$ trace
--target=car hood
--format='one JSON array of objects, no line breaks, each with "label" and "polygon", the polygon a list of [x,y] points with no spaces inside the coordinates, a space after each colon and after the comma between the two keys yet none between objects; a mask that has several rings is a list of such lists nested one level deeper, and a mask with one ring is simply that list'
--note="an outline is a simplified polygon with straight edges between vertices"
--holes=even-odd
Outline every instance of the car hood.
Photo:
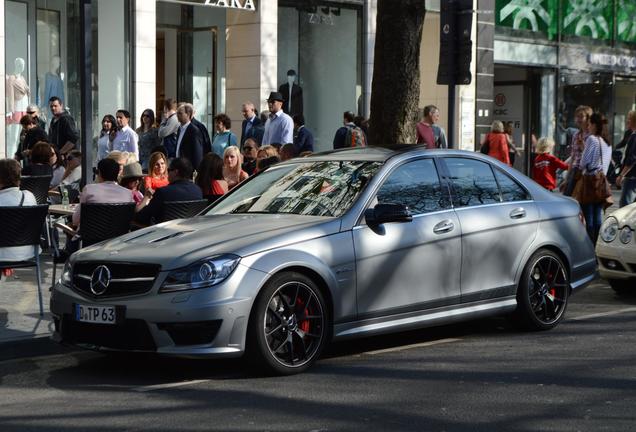
[{"label": "car hood", "polygon": [[335,233],[340,230],[340,219],[315,216],[304,216],[284,214],[234,214],[230,215],[212,215],[171,221],[136,231],[108,241],[82,249],[74,255],[74,261],[111,261],[161,264],[163,271],[181,267],[199,259],[222,253],[231,253],[241,256],[246,256],[262,251]]}]

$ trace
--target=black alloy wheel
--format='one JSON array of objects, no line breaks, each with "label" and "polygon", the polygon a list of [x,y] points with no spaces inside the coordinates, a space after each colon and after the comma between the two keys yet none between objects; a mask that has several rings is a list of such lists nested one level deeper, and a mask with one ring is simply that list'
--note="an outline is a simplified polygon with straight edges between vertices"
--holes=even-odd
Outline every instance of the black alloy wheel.
[{"label": "black alloy wheel", "polygon": [[327,339],[329,320],[323,296],[314,282],[303,274],[292,272],[286,272],[275,276],[268,282],[255,303],[250,323],[248,343],[247,349],[255,365],[269,373],[284,375],[302,372],[312,365],[323,350]]},{"label": "black alloy wheel", "polygon": [[518,305],[516,315],[523,327],[530,330],[548,330],[557,326],[563,317],[566,309],[569,296],[570,286],[567,272],[560,258],[550,250],[538,250],[527,263],[522,275],[517,295]]}]

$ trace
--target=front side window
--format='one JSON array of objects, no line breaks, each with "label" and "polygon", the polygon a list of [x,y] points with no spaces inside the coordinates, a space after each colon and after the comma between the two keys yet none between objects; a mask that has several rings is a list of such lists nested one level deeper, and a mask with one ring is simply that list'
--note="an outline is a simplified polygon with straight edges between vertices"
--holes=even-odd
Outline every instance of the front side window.
[{"label": "front side window", "polygon": [[407,205],[414,215],[442,210],[450,207],[450,201],[448,195],[444,191],[441,185],[435,165],[432,159],[424,159],[405,163],[393,171],[378,191],[377,198],[378,203],[390,203]]},{"label": "front side window", "polygon": [[287,164],[272,167],[239,187],[217,205],[211,208],[207,215],[247,213],[290,214],[338,217],[347,212],[362,191],[381,166],[381,162],[355,161],[317,161],[310,162]]},{"label": "front side window", "polygon": [[501,200],[498,186],[491,168],[489,164],[477,160],[464,158],[446,158],[445,161],[448,168],[454,190],[453,203],[456,207],[468,207],[486,204],[499,203]]}]

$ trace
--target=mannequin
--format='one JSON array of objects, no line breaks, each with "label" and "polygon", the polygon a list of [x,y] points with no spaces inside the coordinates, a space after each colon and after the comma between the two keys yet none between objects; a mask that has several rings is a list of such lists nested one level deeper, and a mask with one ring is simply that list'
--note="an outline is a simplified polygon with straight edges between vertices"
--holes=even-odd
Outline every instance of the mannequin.
[{"label": "mannequin", "polygon": [[42,100],[43,104],[47,104],[51,97],[58,97],[63,104],[65,102],[64,93],[64,87],[62,79],[60,76],[60,66],[61,62],[59,56],[55,55],[51,58],[50,65],[50,69],[45,76],[45,80],[44,94]]},{"label": "mannequin", "polygon": [[25,78],[22,74],[25,68],[25,60],[19,57],[14,61],[14,73],[6,77],[6,121],[7,125],[6,138],[6,155],[14,155],[17,149],[20,131],[20,119],[26,112],[26,108],[29,103],[30,90]]},{"label": "mannequin", "polygon": [[303,98],[302,89],[299,85],[295,84],[296,76],[297,76],[295,70],[291,69],[287,73],[287,82],[279,87],[279,91],[282,95],[284,99],[283,106],[283,111],[289,115],[292,116],[296,114],[303,114]]}]

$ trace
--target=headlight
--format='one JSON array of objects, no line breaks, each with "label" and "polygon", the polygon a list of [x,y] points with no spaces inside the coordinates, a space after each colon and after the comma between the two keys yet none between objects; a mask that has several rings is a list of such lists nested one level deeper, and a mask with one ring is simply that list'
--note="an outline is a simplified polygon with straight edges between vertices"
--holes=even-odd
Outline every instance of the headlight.
[{"label": "headlight", "polygon": [[620,232],[619,237],[620,241],[624,244],[629,244],[632,239],[633,233],[631,229],[629,227],[625,226]]},{"label": "headlight", "polygon": [[67,260],[64,266],[60,279],[60,283],[61,283],[66,286],[71,286],[72,284],[72,273],[71,275],[72,266],[69,260]]},{"label": "headlight", "polygon": [[602,224],[600,232],[600,236],[602,240],[608,243],[613,241],[616,237],[618,233],[618,220],[614,217],[610,216]]},{"label": "headlight", "polygon": [[228,254],[216,256],[199,261],[186,267],[174,270],[170,272],[159,292],[169,292],[210,287],[219,283],[226,279],[236,267],[240,260],[239,256]]}]

